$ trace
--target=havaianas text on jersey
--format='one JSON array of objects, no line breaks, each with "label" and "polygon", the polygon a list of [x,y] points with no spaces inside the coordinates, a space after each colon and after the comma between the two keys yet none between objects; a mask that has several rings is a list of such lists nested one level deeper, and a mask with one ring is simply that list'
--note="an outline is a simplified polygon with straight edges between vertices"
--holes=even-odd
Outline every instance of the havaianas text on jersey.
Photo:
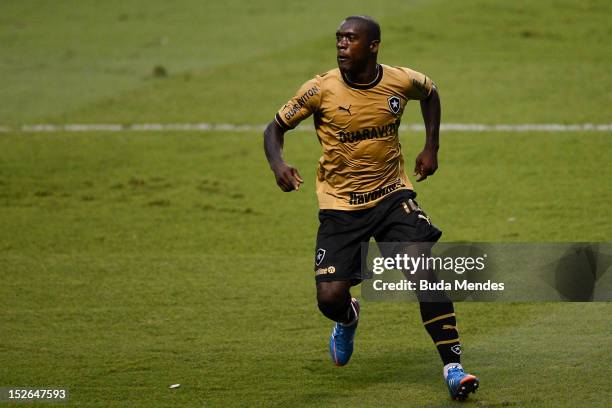
[{"label": "havaianas text on jersey", "polygon": [[318,86],[314,86],[306,91],[301,97],[297,98],[296,103],[292,106],[290,110],[284,114],[286,120],[290,120],[306,103],[310,97],[314,96],[314,95],[318,94],[319,90]]},{"label": "havaianas text on jersey", "polygon": [[356,192],[351,192],[350,194],[349,205],[355,205],[364,204],[377,199],[386,195],[394,191],[403,186],[402,180],[398,179],[393,183],[382,187],[369,192],[362,193]]},{"label": "havaianas text on jersey", "polygon": [[400,123],[399,119],[385,125],[362,129],[355,131],[351,131],[345,132],[341,130],[338,134],[338,140],[342,143],[352,143],[361,141],[389,136],[397,136]]}]

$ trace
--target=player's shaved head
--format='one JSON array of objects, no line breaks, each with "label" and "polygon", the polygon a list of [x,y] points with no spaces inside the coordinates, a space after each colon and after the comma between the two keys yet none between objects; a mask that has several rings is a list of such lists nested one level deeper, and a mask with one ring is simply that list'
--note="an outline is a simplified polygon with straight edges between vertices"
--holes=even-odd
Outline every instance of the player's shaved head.
[{"label": "player's shaved head", "polygon": [[355,24],[367,34],[369,41],[381,41],[381,34],[380,25],[372,17],[366,16],[350,16],[345,18],[341,26],[348,22]]}]

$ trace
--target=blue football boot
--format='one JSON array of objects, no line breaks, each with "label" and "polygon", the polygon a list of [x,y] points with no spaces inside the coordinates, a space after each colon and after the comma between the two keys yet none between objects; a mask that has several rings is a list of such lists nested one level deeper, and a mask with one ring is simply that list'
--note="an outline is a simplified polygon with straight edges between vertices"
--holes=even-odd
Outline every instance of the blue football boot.
[{"label": "blue football boot", "polygon": [[355,319],[353,323],[348,326],[338,323],[335,324],[333,331],[330,337],[329,345],[330,353],[332,360],[336,366],[345,366],[349,361],[353,352],[354,340],[356,330],[358,325],[360,305],[356,298],[351,298],[351,306],[355,313]]},{"label": "blue football boot", "polygon": [[479,379],[473,375],[465,373],[460,365],[449,368],[446,380],[450,395],[452,399],[463,401],[468,397],[469,393],[475,392],[479,386]]}]

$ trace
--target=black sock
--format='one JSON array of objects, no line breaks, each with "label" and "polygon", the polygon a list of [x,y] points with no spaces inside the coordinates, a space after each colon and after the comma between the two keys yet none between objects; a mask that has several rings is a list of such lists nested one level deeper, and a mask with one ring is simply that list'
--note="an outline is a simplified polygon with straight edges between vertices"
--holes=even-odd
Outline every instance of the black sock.
[{"label": "black sock", "polygon": [[344,324],[349,324],[353,322],[355,318],[355,312],[351,304],[351,296],[347,291],[347,295],[339,301],[335,300],[331,301],[325,301],[319,300],[318,306],[323,315],[332,320]]},{"label": "black sock", "polygon": [[349,307],[346,315],[347,317],[345,321],[341,322],[343,324],[352,325],[356,322],[356,318],[358,317],[352,303],[352,297],[349,303]]},{"label": "black sock", "polygon": [[453,303],[449,302],[420,302],[420,308],[422,320],[425,327],[437,348],[444,365],[452,363],[460,363],[460,355],[461,351],[459,337],[457,329]]}]

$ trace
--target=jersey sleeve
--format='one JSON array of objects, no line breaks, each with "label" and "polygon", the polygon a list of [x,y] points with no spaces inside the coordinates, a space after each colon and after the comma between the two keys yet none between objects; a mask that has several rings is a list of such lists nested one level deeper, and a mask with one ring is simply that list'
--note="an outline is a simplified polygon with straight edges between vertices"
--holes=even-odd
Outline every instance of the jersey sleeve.
[{"label": "jersey sleeve", "polygon": [[431,79],[425,75],[421,73],[408,68],[401,68],[402,72],[407,75],[406,82],[405,95],[408,99],[419,100],[426,99],[430,94],[432,90],[434,85]]},{"label": "jersey sleeve", "polygon": [[293,97],[279,109],[275,116],[275,121],[285,130],[293,129],[301,122],[319,109],[321,98],[321,90],[320,77],[316,77],[308,81],[301,86]]}]

